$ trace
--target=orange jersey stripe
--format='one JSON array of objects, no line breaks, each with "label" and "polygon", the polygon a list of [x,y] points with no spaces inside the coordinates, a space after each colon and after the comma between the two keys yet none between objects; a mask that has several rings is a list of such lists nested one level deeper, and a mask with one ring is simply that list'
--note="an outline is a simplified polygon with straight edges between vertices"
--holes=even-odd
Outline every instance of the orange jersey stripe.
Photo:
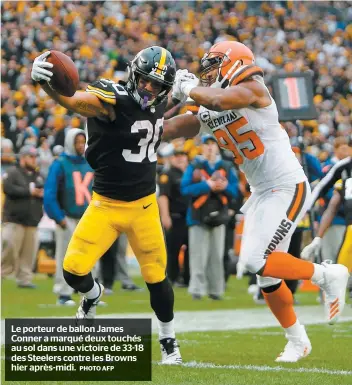
[{"label": "orange jersey stripe", "polygon": [[303,182],[296,185],[296,189],[294,197],[287,212],[287,218],[294,222],[302,208],[306,195],[306,187],[305,182]]},{"label": "orange jersey stripe", "polygon": [[234,79],[232,79],[231,84],[232,85],[236,85],[245,80],[255,75],[259,75],[264,76],[263,71],[260,67],[252,65],[247,67],[246,68],[238,73]]}]

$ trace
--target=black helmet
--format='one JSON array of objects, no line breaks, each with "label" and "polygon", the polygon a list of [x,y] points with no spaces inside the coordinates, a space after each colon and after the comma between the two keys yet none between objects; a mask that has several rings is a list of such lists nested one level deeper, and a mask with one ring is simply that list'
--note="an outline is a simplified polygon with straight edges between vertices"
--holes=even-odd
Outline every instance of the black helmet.
[{"label": "black helmet", "polygon": [[[129,68],[129,75],[127,83],[127,89],[135,100],[144,108],[149,106],[160,104],[167,96],[173,85],[176,72],[176,64],[170,52],[162,47],[156,46],[151,46],[140,51],[131,62]],[[143,89],[138,89],[138,84],[140,75],[161,84],[162,88],[157,97],[153,97],[151,93]]]}]

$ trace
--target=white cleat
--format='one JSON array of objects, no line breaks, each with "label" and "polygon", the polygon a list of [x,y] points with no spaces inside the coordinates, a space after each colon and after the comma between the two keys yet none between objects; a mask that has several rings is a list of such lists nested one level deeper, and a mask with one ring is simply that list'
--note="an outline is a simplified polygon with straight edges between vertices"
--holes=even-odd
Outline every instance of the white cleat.
[{"label": "white cleat", "polygon": [[172,338],[165,338],[161,340],[160,341],[161,354],[162,356],[161,364],[170,365],[178,365],[182,364],[182,358],[180,353],[179,346],[177,343],[176,339]]},{"label": "white cleat", "polygon": [[346,291],[349,278],[349,274],[348,269],[344,265],[338,264],[329,264],[323,262],[322,265],[325,266],[324,278],[317,283],[325,293],[325,299],[324,303],[326,316],[329,324],[335,324],[342,313],[345,305]]},{"label": "white cleat", "polygon": [[283,352],[276,358],[275,362],[282,362],[293,363],[298,361],[303,358],[308,356],[312,349],[311,343],[305,330],[304,326],[302,324],[302,332],[300,337],[290,336],[286,334],[286,338],[289,340],[285,347]]},{"label": "white cleat", "polygon": [[96,312],[96,308],[98,304],[99,303],[104,291],[104,287],[102,284],[98,283],[100,287],[100,293],[98,297],[94,299],[88,299],[84,296],[83,296],[76,314],[76,324],[79,324],[81,320],[91,320],[95,318]]}]

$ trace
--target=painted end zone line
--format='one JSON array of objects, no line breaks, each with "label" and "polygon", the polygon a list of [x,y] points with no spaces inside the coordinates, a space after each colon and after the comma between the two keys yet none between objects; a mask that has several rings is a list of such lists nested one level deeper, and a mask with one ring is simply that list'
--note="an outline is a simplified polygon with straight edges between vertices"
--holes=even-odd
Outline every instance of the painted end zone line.
[{"label": "painted end zone line", "polygon": [[185,363],[181,364],[180,366],[191,368],[204,369],[221,369],[244,370],[254,371],[271,372],[285,372],[308,373],[314,373],[336,375],[341,375],[352,376],[352,371],[340,370],[332,370],[321,368],[289,368],[281,366],[272,367],[265,365],[261,366],[253,365],[218,365],[210,363],[205,363],[192,361]]}]

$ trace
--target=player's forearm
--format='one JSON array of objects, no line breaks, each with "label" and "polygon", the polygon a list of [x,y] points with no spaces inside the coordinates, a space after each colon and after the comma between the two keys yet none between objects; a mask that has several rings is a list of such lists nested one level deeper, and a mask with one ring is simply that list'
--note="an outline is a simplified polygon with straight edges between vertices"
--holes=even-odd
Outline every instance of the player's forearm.
[{"label": "player's forearm", "polygon": [[182,114],[184,115],[179,115],[170,119],[164,120],[163,129],[163,140],[171,140],[176,138],[183,137],[190,138],[196,136],[199,132],[200,124],[197,118],[190,114]]},{"label": "player's forearm", "polygon": [[317,233],[317,237],[318,237],[322,238],[327,230],[330,226],[333,220],[336,213],[332,208],[327,208],[329,209],[326,209],[322,216],[321,220]]},{"label": "player's forearm", "polygon": [[101,115],[106,115],[105,111],[98,99],[93,95],[91,95],[83,91],[77,91],[74,96],[70,97],[66,97],[61,95],[54,90],[46,83],[42,87],[45,92],[54,100],[59,104],[69,110],[76,113],[86,117],[95,117]]},{"label": "player's forearm", "polygon": [[199,87],[195,87],[190,91],[189,96],[193,99],[195,103],[203,106],[211,110],[216,111],[224,111],[226,110],[243,108],[247,107],[256,101],[257,97],[255,93],[251,90],[245,87],[239,86],[235,86],[225,89],[219,88]]},{"label": "player's forearm", "polygon": [[191,90],[189,95],[196,103],[214,111],[222,111],[222,106],[220,102],[221,98],[223,94],[223,90],[221,89],[202,87],[196,87]]}]

